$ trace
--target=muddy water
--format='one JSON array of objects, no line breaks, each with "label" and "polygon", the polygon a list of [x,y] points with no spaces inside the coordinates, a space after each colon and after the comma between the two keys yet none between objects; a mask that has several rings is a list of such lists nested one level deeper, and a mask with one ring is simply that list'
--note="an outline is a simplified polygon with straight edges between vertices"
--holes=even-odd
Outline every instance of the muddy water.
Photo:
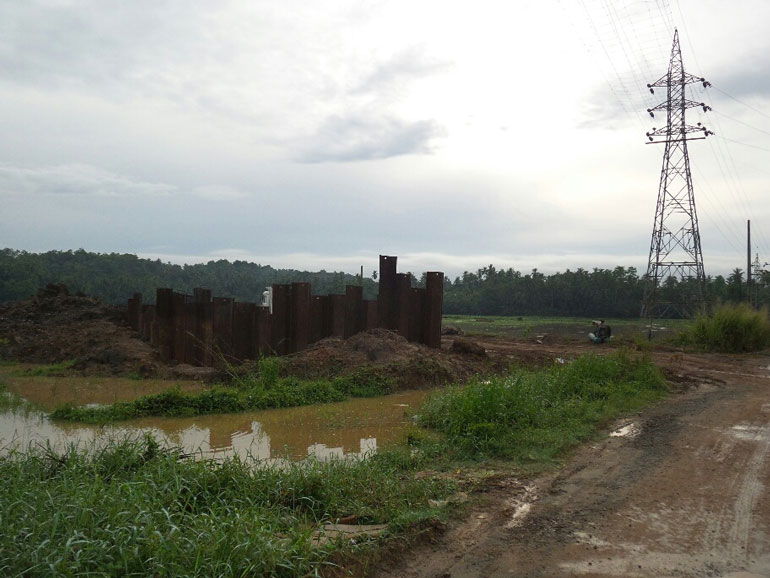
[{"label": "muddy water", "polygon": [[[59,449],[73,443],[89,445],[102,443],[114,437],[139,436],[149,432],[161,443],[182,448],[186,453],[198,453],[204,457],[223,457],[235,454],[245,457],[249,455],[262,459],[290,458],[299,460],[311,454],[322,460],[349,455],[362,455],[403,440],[410,417],[427,394],[423,391],[406,392],[379,398],[357,399],[333,404],[232,414],[176,418],[146,418],[122,422],[104,427],[48,420],[46,412],[64,403],[79,405],[127,400],[168,389],[170,383],[161,381],[138,381],[114,378],[74,378],[10,377],[6,375],[1,377],[10,392],[28,402],[21,406],[0,410],[0,451],[12,447],[26,448],[31,444],[49,444]],[[183,390],[193,391],[201,388],[200,383],[178,383]]]}]

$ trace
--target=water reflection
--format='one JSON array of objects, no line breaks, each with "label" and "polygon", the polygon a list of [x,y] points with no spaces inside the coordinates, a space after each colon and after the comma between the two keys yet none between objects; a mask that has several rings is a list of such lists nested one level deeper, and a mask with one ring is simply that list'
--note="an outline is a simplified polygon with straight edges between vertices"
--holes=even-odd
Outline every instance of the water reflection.
[{"label": "water reflection", "polygon": [[[300,459],[310,455],[322,461],[352,455],[361,456],[375,452],[377,448],[401,441],[410,418],[408,414],[411,408],[416,409],[427,393],[423,391],[414,391],[378,398],[352,400],[340,403],[235,414],[176,418],[146,418],[105,426],[94,426],[49,420],[44,412],[31,406],[0,411],[0,448],[18,447],[22,449],[35,444],[48,444],[59,450],[71,444],[98,445],[113,437],[136,436],[150,433],[162,444],[179,447],[186,453],[198,453],[203,457],[220,458],[237,454],[242,457],[252,456],[261,460]],[[58,404],[50,401],[32,381],[26,384],[17,380],[8,388],[29,400],[36,406],[47,410]],[[116,395],[102,390],[100,399]],[[69,402],[82,404],[83,398],[74,397]],[[67,387],[60,384],[55,397],[61,398],[60,390]],[[108,379],[99,388],[112,388]],[[74,389],[70,387],[67,395],[71,397]]]},{"label": "water reflection", "polygon": [[300,459],[310,455],[322,460],[351,455],[363,455],[374,452],[377,448],[402,441],[412,408],[417,408],[427,394],[423,391],[414,391],[378,398],[349,400],[340,403],[235,414],[181,418],[146,418],[121,424],[122,428],[130,427],[152,432],[156,438],[168,444],[181,447],[188,451],[199,451],[208,456],[225,456],[235,454],[263,459],[291,458]]}]

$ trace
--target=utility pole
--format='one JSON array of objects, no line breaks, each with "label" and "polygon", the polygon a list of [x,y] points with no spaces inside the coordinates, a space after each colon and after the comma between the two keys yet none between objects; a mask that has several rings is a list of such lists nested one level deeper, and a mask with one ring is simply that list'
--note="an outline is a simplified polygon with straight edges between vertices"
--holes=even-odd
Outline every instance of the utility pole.
[{"label": "utility pole", "polygon": [[[653,230],[651,238],[644,296],[641,315],[649,320],[649,338],[651,335],[653,318],[671,314],[687,317],[704,310],[704,291],[705,279],[700,238],[687,145],[688,140],[701,140],[714,133],[698,123],[694,126],[686,124],[685,111],[690,108],[701,107],[705,113],[711,108],[704,103],[690,100],[686,97],[685,88],[688,84],[702,83],[705,88],[711,85],[706,79],[684,72],[678,33],[675,29],[668,71],[661,78],[647,86],[654,95],[654,88],[666,88],[667,97],[665,101],[646,111],[654,118],[654,112],[666,111],[666,126],[646,133],[650,144],[661,143],[665,144]],[[703,136],[687,136],[698,132]]]},{"label": "utility pole", "polygon": [[750,306],[752,302],[751,296],[752,276],[751,248],[751,233],[750,220],[747,220],[747,272],[746,276],[747,296],[747,301]]},{"label": "utility pole", "polygon": [[[757,308],[759,305],[759,290],[763,285],[762,272],[763,274],[763,265],[760,261],[758,253],[756,251],[754,260],[752,263],[752,285],[754,290],[753,293],[753,305]],[[764,266],[767,266],[766,262]]]}]

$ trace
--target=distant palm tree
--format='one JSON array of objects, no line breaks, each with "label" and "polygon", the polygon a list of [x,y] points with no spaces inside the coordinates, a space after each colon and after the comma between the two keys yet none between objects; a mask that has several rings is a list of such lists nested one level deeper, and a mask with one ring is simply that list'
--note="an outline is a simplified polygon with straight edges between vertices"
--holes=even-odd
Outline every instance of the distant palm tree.
[{"label": "distant palm tree", "polygon": [[742,300],[743,270],[739,268],[735,268],[732,273],[728,278],[728,291],[733,300],[740,301]]}]

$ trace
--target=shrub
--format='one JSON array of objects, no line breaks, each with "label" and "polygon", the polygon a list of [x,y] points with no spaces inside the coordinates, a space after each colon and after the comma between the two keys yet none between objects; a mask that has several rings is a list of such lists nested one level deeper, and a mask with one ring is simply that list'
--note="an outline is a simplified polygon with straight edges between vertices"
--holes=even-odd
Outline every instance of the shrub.
[{"label": "shrub", "polygon": [[632,358],[622,350],[611,356],[583,356],[568,364],[540,370],[517,370],[505,376],[473,381],[464,387],[455,387],[431,397],[421,409],[421,423],[446,434],[449,444],[462,455],[470,457],[492,456],[510,458],[522,462],[539,462],[552,460],[564,450],[589,437],[597,426],[621,413],[635,409],[665,394],[664,380],[655,367],[646,358]]},{"label": "shrub", "polygon": [[692,329],[683,336],[683,341],[692,343],[709,351],[733,353],[758,351],[770,346],[770,322],[767,309],[756,310],[745,304],[726,304],[716,307],[711,315],[698,317]]}]

